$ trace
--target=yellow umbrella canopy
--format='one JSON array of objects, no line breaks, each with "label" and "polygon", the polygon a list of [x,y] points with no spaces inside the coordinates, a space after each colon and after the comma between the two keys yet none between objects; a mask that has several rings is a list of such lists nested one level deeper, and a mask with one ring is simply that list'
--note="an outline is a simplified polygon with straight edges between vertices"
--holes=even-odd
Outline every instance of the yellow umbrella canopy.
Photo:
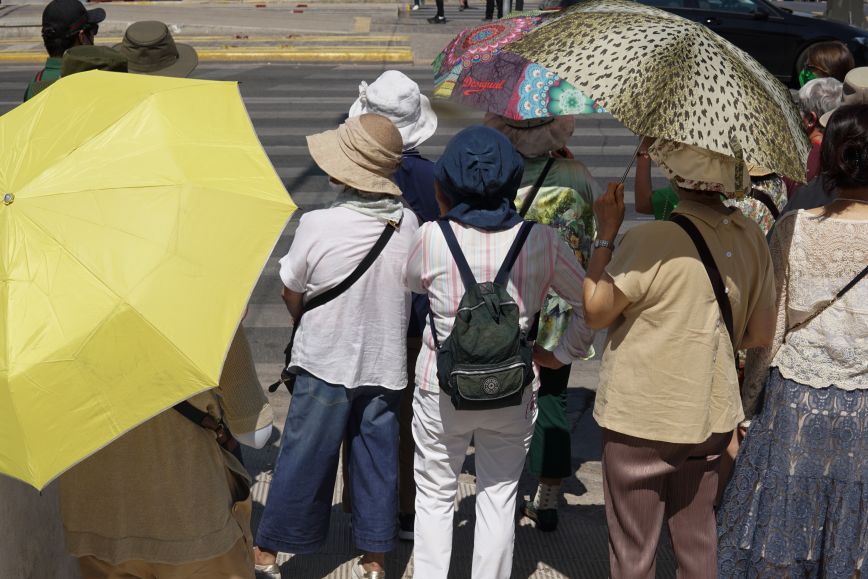
[{"label": "yellow umbrella canopy", "polygon": [[809,144],[801,126],[800,117],[787,88],[753,58],[704,26],[664,11],[627,0],[587,0],[572,7],[561,16],[534,30],[503,49],[548,68],[602,105],[628,128],[638,134],[682,142],[744,160],[804,182]]},{"label": "yellow umbrella canopy", "polygon": [[178,402],[217,384],[225,355],[250,294],[268,256],[295,207],[257,139],[235,83],[169,78],[95,71],[71,75],[0,118],[0,386],[0,471],[40,489],[56,476],[132,428]]}]

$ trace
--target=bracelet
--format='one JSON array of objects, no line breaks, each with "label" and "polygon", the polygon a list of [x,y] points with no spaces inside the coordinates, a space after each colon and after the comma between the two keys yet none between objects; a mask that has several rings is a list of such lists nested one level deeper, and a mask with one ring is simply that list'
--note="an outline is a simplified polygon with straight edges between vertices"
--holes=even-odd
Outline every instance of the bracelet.
[{"label": "bracelet", "polygon": [[602,239],[598,239],[594,241],[593,247],[594,249],[603,248],[609,249],[610,251],[614,251],[614,242],[608,240]]}]

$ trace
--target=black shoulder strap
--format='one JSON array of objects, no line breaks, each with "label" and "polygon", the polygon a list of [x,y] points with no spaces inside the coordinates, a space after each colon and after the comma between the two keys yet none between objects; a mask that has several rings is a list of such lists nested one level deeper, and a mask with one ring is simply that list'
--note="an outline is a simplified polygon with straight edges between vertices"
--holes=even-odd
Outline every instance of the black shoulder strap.
[{"label": "black shoulder strap", "polygon": [[460,274],[466,290],[476,284],[476,280],[460,247],[457,239],[448,220],[444,219],[439,219],[438,224],[443,234]]},{"label": "black shoulder strap", "polygon": [[[303,306],[301,314],[298,319],[294,321],[290,339],[284,351],[285,357],[285,367],[289,366],[295,337],[304,313],[332,301],[348,289],[366,272],[379,256],[396,230],[392,224],[387,223],[379,238],[356,268],[343,280],[337,285],[312,298]],[[284,381],[279,380],[268,387],[269,392],[275,392]]]},{"label": "black shoulder strap", "polygon": [[531,221],[524,221],[509,250],[509,251],[496,276],[494,282],[502,286],[506,284],[510,273],[529,234],[531,229],[535,222]]},{"label": "black shoulder strap", "polygon": [[862,279],[868,274],[868,266],[867,266],[859,273],[843,288],[836,294],[836,299],[840,299],[844,295]]},{"label": "black shoulder strap", "polygon": [[392,224],[387,224],[376,242],[356,268],[343,280],[337,285],[310,299],[303,307],[303,313],[321,306],[333,300],[350,288],[354,283],[360,279],[376,260],[387,244],[394,233],[396,228]]},{"label": "black shoulder strap", "polygon": [[549,157],[542,171],[535,182],[532,188],[528,193],[522,204],[519,214],[523,217],[527,214],[539,190],[542,186],[555,160],[555,157]]},{"label": "black shoulder strap", "polygon": [[690,219],[683,215],[675,213],[671,216],[670,220],[678,225],[689,235],[695,246],[711,283],[725,325],[734,348],[736,343],[733,324],[733,315],[731,306],[721,274],[702,235]]},{"label": "black shoulder strap", "polygon": [[780,211],[773,201],[771,197],[767,192],[754,188],[747,194],[752,198],[762,203],[770,212],[774,220],[778,219],[780,215]]}]

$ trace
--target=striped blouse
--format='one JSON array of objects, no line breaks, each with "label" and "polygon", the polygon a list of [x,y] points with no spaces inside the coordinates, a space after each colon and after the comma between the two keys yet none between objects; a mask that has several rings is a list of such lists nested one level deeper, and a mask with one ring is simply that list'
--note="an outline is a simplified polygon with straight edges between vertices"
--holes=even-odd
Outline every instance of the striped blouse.
[{"label": "striped blouse", "polygon": [[[519,305],[521,327],[527,331],[536,313],[540,310],[549,287],[573,307],[569,325],[554,353],[561,362],[566,364],[587,356],[595,335],[583,322],[582,286],[585,274],[574,253],[551,227],[536,225],[532,230],[512,270],[507,289]],[[451,331],[459,304],[465,292],[458,269],[437,223],[425,223],[416,233],[411,246],[405,273],[406,285],[412,292],[428,294],[438,337],[442,343]],[[450,221],[457,239],[478,282],[493,280],[521,225],[503,231],[487,232]],[[434,392],[439,391],[436,373],[436,354],[429,323],[423,333],[423,346],[416,365],[416,385],[421,389]],[[538,389],[538,377],[533,387]]]}]

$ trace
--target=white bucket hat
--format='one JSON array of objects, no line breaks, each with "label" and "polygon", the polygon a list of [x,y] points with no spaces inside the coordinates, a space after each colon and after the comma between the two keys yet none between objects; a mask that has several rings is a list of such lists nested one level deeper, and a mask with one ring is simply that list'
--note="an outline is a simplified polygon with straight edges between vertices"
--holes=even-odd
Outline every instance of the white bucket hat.
[{"label": "white bucket hat", "polygon": [[437,127],[437,118],[427,97],[421,94],[418,84],[401,72],[394,70],[388,70],[383,73],[370,85],[363,81],[359,86],[359,96],[349,110],[349,117],[354,117],[366,113],[374,113],[387,117],[396,125],[402,137],[405,151],[416,147],[433,135]]}]

